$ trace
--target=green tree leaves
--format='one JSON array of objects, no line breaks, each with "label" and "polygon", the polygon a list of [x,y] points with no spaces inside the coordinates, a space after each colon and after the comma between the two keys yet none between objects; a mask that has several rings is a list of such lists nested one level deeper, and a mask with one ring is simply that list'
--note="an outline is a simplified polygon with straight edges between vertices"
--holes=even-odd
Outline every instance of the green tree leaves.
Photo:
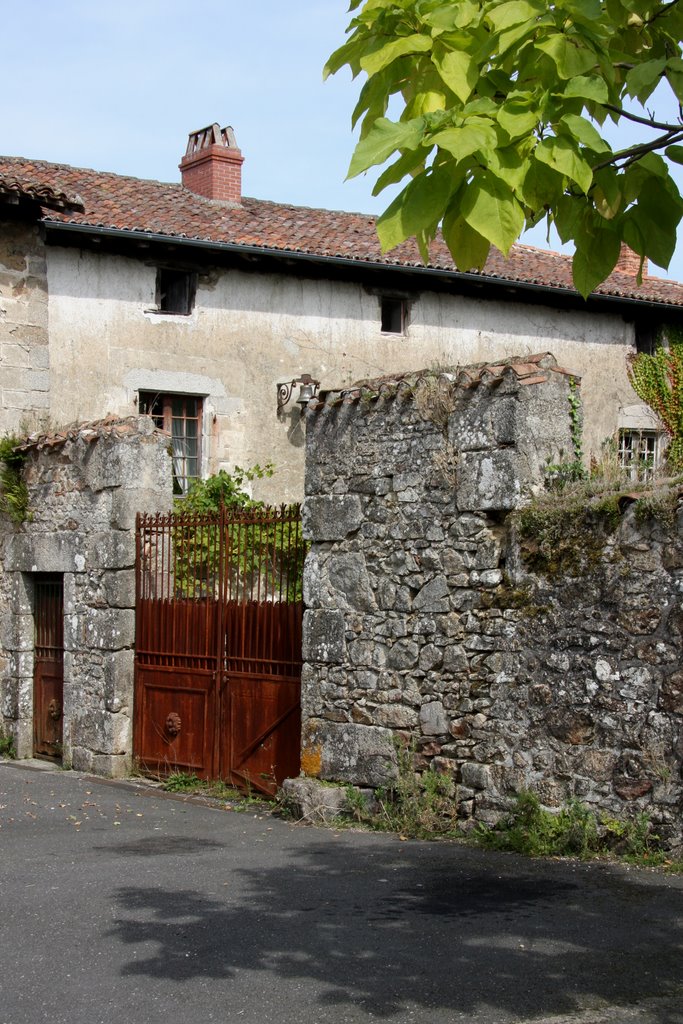
[{"label": "green tree leaves", "polygon": [[394,151],[413,150],[422,142],[424,123],[421,117],[407,122],[395,123],[383,117],[377,119],[365,138],[360,141],[354,153],[347,177],[353,177],[375,165],[383,163]]},{"label": "green tree leaves", "polygon": [[[574,282],[585,296],[613,270],[622,241],[663,267],[669,264],[683,205],[665,160],[683,164],[683,124],[658,121],[655,115],[628,106],[649,100],[660,82],[666,82],[679,100],[683,99],[683,11],[669,0],[559,0],[549,7],[543,0],[352,0],[347,42],[329,58],[326,75],[348,64],[354,75],[367,75],[352,119],[360,124],[360,138],[348,172],[350,177],[389,163],[379,176],[374,193],[407,177],[408,183],[377,223],[384,251],[414,235],[424,258],[439,227],[459,269],[482,267],[491,244],[506,254],[525,227],[545,218],[556,226],[562,239],[575,241]],[[638,122],[644,141],[614,153],[600,132],[606,119]]]}]

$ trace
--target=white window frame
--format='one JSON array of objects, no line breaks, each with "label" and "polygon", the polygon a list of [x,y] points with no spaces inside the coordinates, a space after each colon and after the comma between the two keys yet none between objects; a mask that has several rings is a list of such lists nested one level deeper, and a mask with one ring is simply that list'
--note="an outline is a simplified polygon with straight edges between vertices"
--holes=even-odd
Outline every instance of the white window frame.
[{"label": "white window frame", "polygon": [[635,427],[621,427],[618,434],[618,454],[619,464],[626,472],[629,479],[635,482],[650,482],[656,473],[662,460],[663,448],[663,439],[660,431]]}]

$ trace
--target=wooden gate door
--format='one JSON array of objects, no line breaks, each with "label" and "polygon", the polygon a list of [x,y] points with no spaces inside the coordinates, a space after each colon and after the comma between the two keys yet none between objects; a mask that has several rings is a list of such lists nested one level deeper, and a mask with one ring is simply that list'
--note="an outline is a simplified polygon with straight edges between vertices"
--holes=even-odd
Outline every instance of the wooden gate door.
[{"label": "wooden gate door", "polygon": [[63,577],[57,574],[36,574],[34,578],[34,615],[35,631],[34,664],[33,751],[36,756],[60,759],[62,754],[63,664]]},{"label": "wooden gate door", "polygon": [[180,771],[203,778],[216,777],[217,678],[219,665],[219,606],[209,574],[216,568],[209,563],[217,562],[217,525],[208,517],[193,517],[191,524],[174,514],[145,517],[138,515],[134,740],[134,754],[142,770],[162,775]]},{"label": "wooden gate door", "polygon": [[222,510],[218,516],[178,514],[137,517],[137,606],[134,752],[142,769],[162,774],[181,770],[205,778],[222,778],[237,785],[273,794],[284,778],[298,774],[300,765],[301,583],[304,554],[298,507],[241,511]]},{"label": "wooden gate door", "polygon": [[255,510],[225,524],[226,589],[223,615],[225,640],[220,733],[221,775],[235,784],[274,795],[285,778],[299,775],[301,736],[300,698],[303,602],[300,594],[305,546],[301,536],[299,509]]}]

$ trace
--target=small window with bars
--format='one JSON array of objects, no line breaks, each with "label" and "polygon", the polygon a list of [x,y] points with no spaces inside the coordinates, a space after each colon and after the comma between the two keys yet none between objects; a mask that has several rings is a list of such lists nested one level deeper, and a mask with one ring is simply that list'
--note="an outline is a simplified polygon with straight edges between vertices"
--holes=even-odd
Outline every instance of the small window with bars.
[{"label": "small window with bars", "polygon": [[199,479],[201,468],[201,433],[203,400],[199,397],[176,394],[164,394],[141,391],[139,395],[139,406],[140,412],[151,416],[157,426],[171,435],[171,449],[173,465],[173,476],[174,494],[186,494],[193,480]]},{"label": "small window with bars", "polygon": [[629,479],[636,481],[647,481],[652,479],[660,458],[660,436],[655,430],[622,429],[619,433],[619,444],[618,453],[620,466],[627,471]]}]

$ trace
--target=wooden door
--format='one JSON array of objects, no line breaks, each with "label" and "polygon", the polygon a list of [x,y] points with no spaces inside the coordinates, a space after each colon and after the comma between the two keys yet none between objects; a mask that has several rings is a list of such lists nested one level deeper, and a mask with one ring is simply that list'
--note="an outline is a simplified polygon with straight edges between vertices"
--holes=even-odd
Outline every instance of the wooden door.
[{"label": "wooden door", "polygon": [[35,634],[34,665],[34,755],[61,760],[63,732],[63,576],[56,574],[36,574],[34,581],[34,612]]}]

